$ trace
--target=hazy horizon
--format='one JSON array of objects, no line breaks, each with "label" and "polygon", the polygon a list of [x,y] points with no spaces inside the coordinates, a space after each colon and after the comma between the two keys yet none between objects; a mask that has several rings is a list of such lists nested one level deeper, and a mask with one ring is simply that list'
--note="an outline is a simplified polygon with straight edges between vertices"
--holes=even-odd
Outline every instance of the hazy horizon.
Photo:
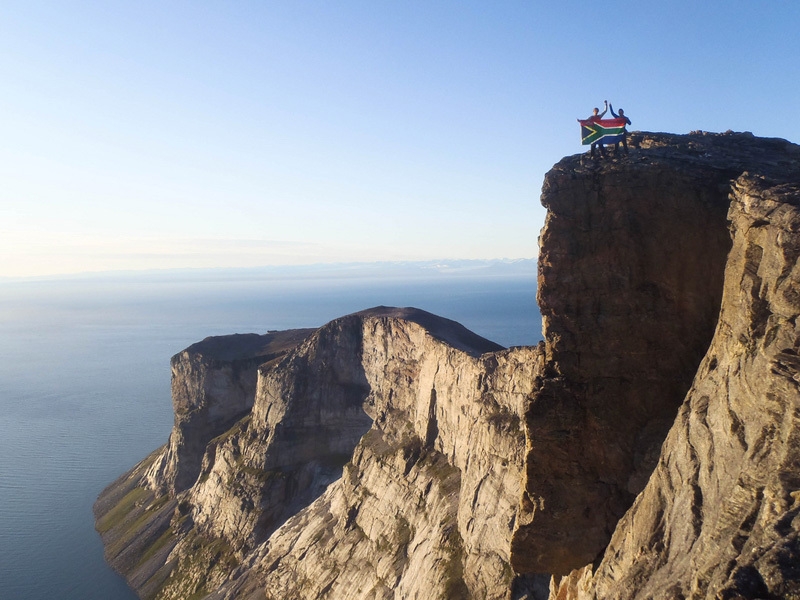
[{"label": "hazy horizon", "polygon": [[149,280],[169,280],[173,281],[200,277],[237,278],[307,278],[330,277],[348,278],[357,277],[399,277],[476,276],[485,277],[494,273],[508,275],[529,276],[536,271],[538,258],[462,259],[439,259],[420,261],[381,261],[325,262],[305,264],[271,265],[261,265],[249,267],[198,267],[89,271],[70,273],[26,276],[0,276],[0,283],[14,283],[58,281],[84,281],[115,278]]},{"label": "hazy horizon", "polygon": [[632,120],[632,130],[677,132],[733,130],[800,141],[795,99],[799,96],[800,3],[631,3],[613,0],[601,4],[463,1],[379,3],[349,0],[342,2],[119,2],[93,3],[8,0],[0,5],[0,127],[4,138],[0,153],[0,277],[161,268],[200,268],[338,262],[534,256],[544,212],[538,201],[545,173],[564,156],[583,152],[577,121],[608,100]]}]

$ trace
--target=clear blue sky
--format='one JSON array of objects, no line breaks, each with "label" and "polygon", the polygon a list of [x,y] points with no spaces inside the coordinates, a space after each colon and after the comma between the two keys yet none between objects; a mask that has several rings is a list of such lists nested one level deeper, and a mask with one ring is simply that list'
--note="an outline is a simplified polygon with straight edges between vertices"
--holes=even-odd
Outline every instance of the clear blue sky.
[{"label": "clear blue sky", "polygon": [[625,109],[635,129],[678,132],[736,130],[800,141],[800,40],[799,2],[682,2],[384,1],[94,2],[4,0],[0,14],[0,277],[104,270],[236,266],[350,261],[534,257],[544,213],[538,202],[543,175],[561,156],[582,152],[576,120],[607,99]]}]

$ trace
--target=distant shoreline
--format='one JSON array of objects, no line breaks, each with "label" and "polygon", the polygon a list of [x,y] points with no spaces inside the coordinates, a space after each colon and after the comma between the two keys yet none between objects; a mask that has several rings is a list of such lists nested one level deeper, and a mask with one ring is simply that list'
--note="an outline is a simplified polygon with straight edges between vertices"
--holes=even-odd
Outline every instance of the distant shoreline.
[{"label": "distant shoreline", "polygon": [[291,280],[314,279],[353,279],[368,278],[391,279],[415,279],[447,277],[521,277],[536,276],[537,258],[520,258],[516,259],[464,259],[413,261],[392,261],[337,263],[319,263],[304,265],[271,265],[259,267],[223,268],[198,268],[120,271],[103,271],[56,275],[45,275],[25,277],[0,277],[0,285],[11,283],[74,281],[100,281],[117,280],[151,282],[165,281],[234,280],[286,279]]}]

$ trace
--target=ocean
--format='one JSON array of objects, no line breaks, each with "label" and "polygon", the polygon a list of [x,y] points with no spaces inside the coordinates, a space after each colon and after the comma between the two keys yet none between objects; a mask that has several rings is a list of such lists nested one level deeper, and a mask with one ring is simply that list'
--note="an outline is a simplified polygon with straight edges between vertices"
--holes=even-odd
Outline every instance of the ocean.
[{"label": "ocean", "polygon": [[535,301],[535,265],[532,260],[513,263],[396,264],[390,268],[356,267],[168,272],[141,274],[110,274],[58,279],[0,281],[0,597],[16,600],[135,600],[135,596],[104,562],[100,540],[93,527],[92,504],[102,489],[167,440],[172,420],[169,357],[206,336],[319,326],[334,318],[378,305],[417,307],[457,321],[479,334],[505,346],[536,344],[541,338],[541,321]]}]

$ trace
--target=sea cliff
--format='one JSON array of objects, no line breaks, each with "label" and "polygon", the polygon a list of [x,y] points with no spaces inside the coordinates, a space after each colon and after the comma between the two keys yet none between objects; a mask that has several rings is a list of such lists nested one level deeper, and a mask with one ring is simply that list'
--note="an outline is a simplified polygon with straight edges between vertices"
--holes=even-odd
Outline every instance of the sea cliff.
[{"label": "sea cliff", "polygon": [[167,444],[108,487],[96,502],[95,512],[109,562],[143,598],[505,598],[799,598],[800,415],[800,267],[800,146],[736,133],[675,135],[634,132],[629,138],[630,153],[602,160],[580,155],[564,158],[546,176],[541,200],[549,212],[540,239],[538,302],[542,313],[544,341],[539,346],[505,349],[444,318],[415,309],[379,307],[337,319],[319,329],[211,338],[180,352],[172,361],[175,426]]}]

